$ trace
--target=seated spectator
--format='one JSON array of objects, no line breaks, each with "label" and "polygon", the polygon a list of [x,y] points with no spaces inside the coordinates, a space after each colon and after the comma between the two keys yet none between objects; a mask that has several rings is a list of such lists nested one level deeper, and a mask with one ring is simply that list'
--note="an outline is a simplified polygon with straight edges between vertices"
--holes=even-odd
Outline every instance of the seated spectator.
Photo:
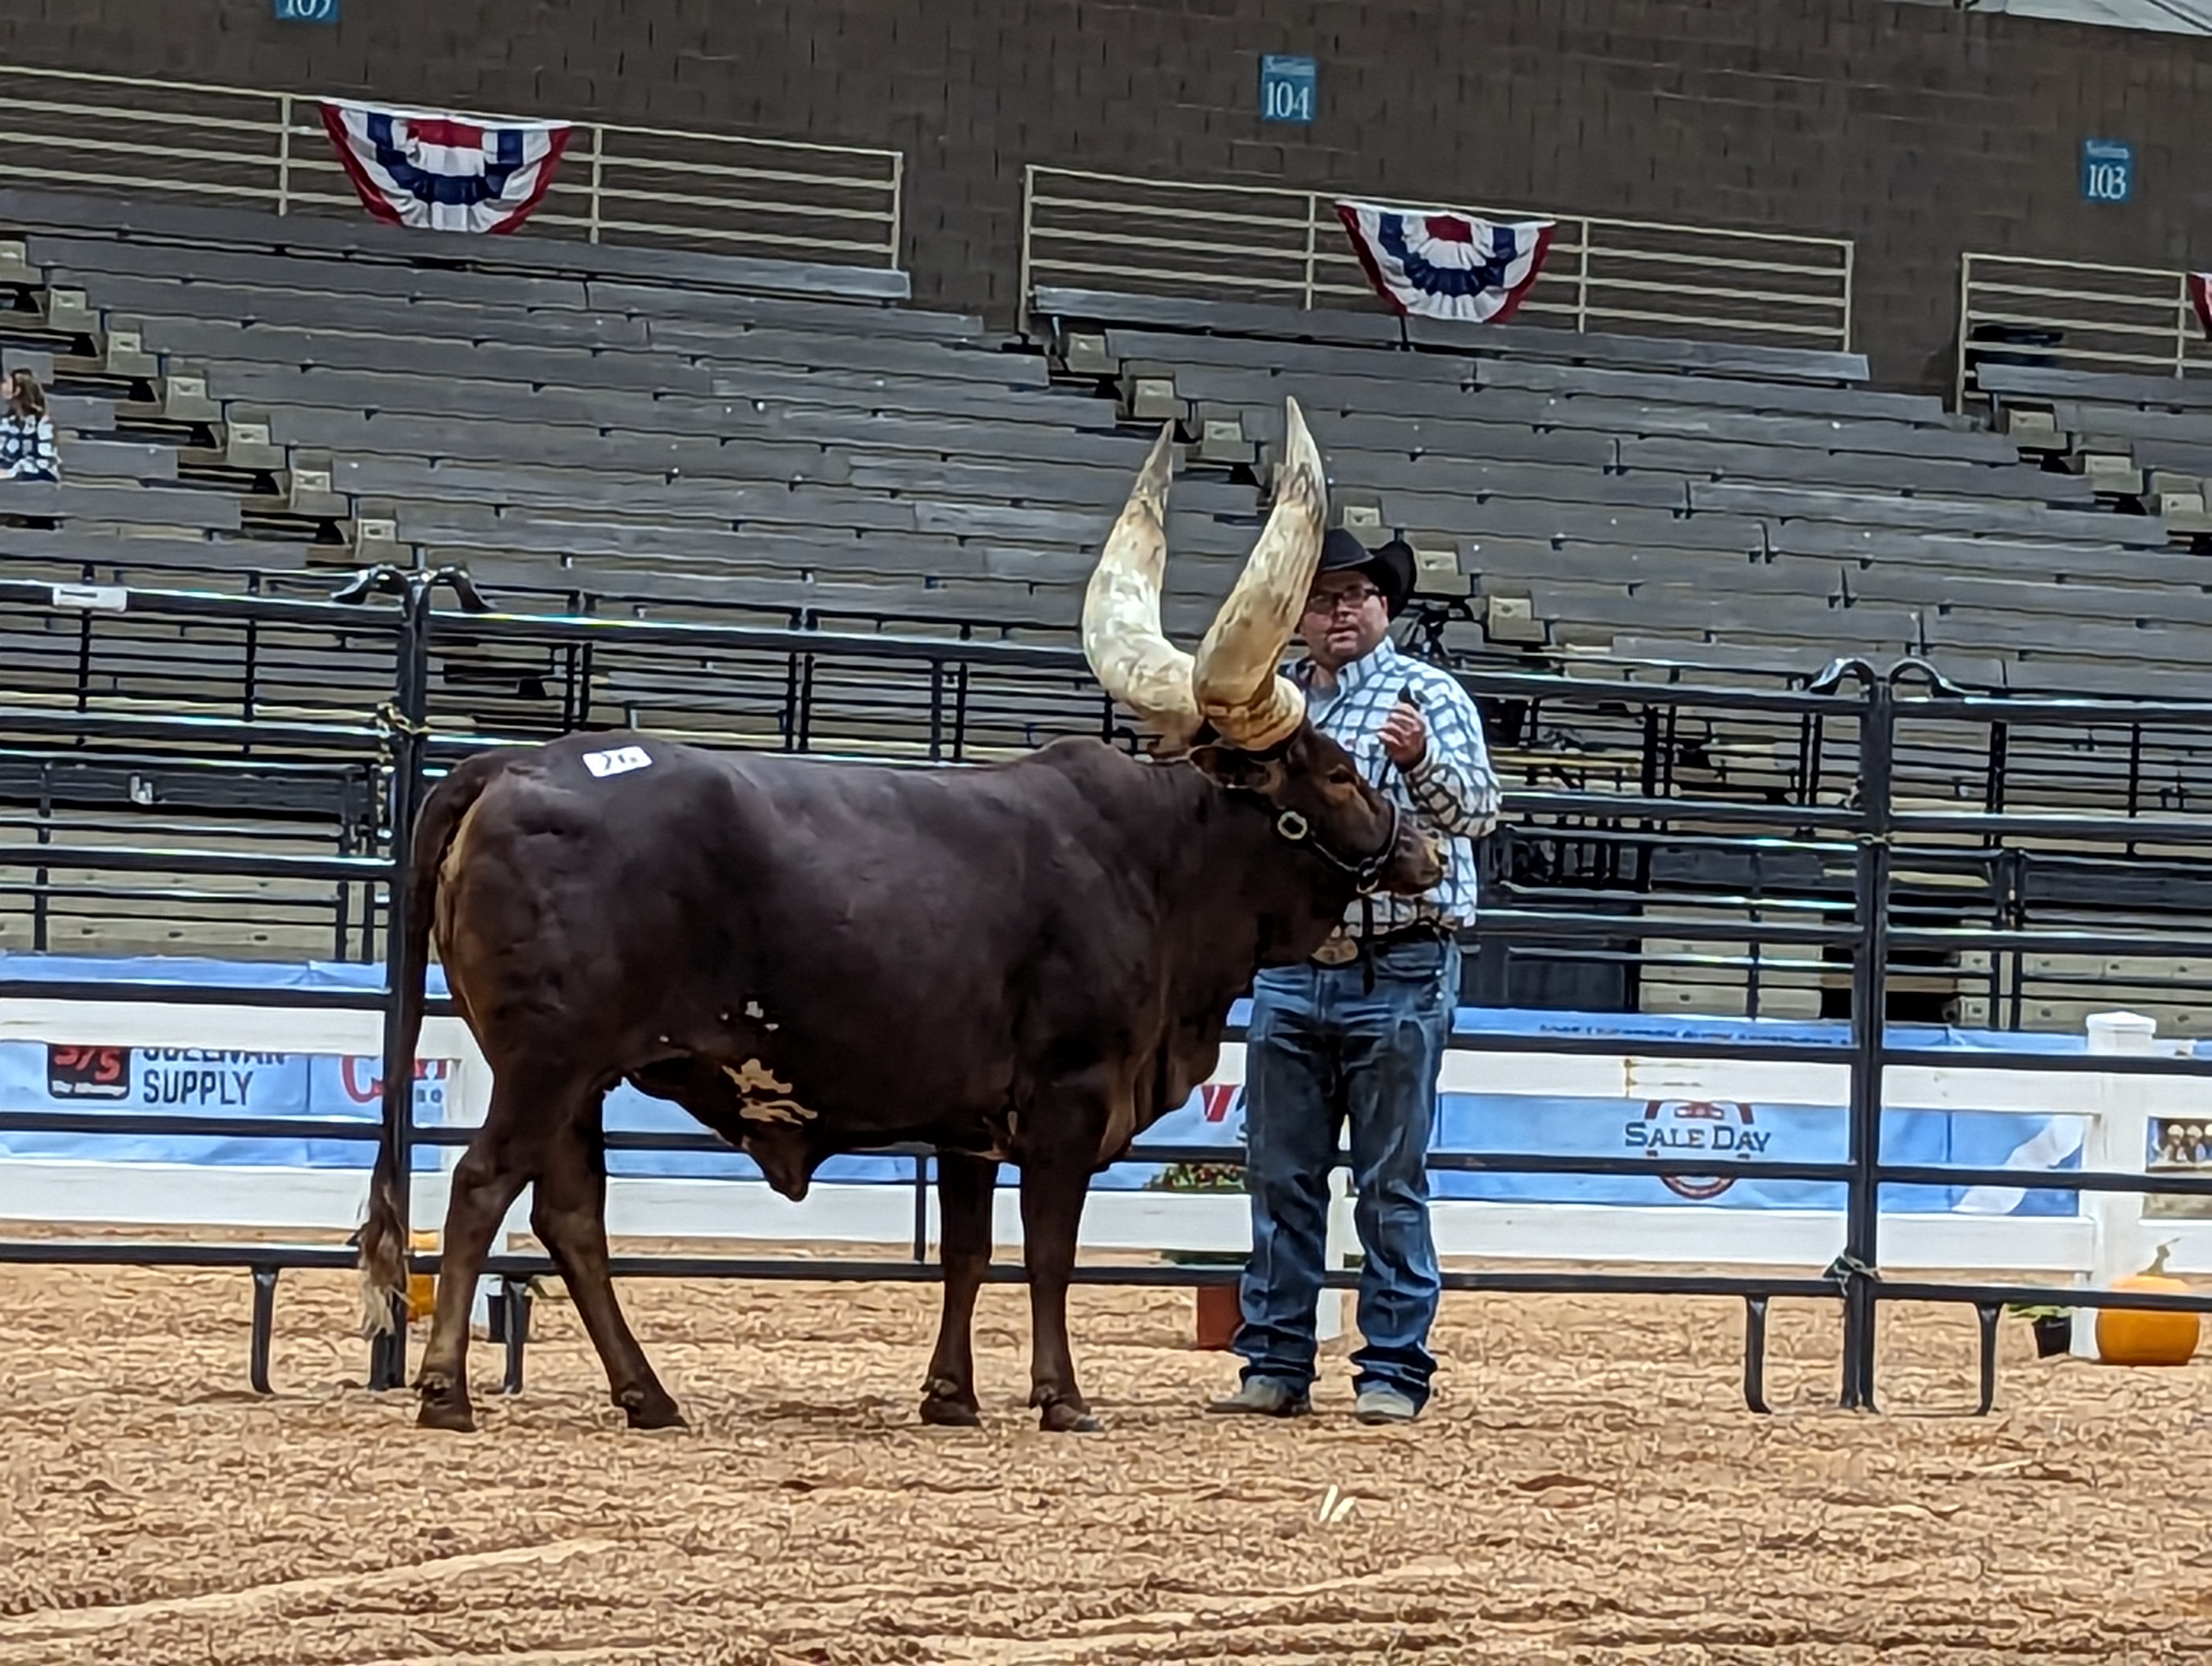
[{"label": "seated spectator", "polygon": [[18,368],[10,374],[7,411],[0,416],[0,479],[55,481],[60,477],[54,429],[42,387],[33,372]]}]

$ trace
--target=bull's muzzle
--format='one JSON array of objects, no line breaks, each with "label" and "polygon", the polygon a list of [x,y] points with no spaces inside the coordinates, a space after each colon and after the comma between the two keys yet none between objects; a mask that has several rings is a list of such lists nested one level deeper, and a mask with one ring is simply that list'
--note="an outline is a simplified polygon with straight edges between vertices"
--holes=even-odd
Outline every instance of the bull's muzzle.
[{"label": "bull's muzzle", "polygon": [[1380,878],[1379,888],[1396,895],[1417,895],[1431,890],[1443,879],[1445,870],[1443,847],[1434,835],[1407,818],[1401,820],[1390,858]]}]

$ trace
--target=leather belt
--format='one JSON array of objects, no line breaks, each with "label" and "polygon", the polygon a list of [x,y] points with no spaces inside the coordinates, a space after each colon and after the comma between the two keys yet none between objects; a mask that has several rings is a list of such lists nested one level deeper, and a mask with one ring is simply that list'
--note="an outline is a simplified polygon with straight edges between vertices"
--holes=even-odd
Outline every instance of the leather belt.
[{"label": "leather belt", "polygon": [[1366,938],[1347,932],[1340,923],[1310,958],[1318,964],[1333,968],[1352,964],[1364,952],[1373,954],[1407,942],[1442,940],[1447,934],[1447,928],[1434,920],[1423,920]]}]

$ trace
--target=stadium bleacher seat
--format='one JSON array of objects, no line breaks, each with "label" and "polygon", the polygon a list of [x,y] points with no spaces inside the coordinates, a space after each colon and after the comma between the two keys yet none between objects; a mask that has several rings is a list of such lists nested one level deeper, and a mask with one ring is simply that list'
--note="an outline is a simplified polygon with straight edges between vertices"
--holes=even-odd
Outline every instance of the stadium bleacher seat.
[{"label": "stadium bleacher seat", "polygon": [[[1160,419],[1179,427],[1165,623],[1188,640],[1206,626],[1267,511],[1285,393],[1297,396],[1326,453],[1335,518],[1368,540],[1403,535],[1419,554],[1425,637],[1473,665],[1540,667],[1597,679],[1802,682],[1841,654],[1924,655],[1972,687],[2186,695],[2204,691],[2212,600],[2187,550],[2189,501],[2121,497],[2053,432],[2094,408],[2088,444],[2154,447],[2124,468],[2212,472],[2212,409],[2168,410],[2146,390],[2022,382],[2002,398],[2053,420],[2010,429],[1870,386],[1858,354],[1041,289],[1030,334],[908,305],[898,274],[526,240],[455,252],[437,237],[0,190],[0,356],[48,380],[66,473],[59,486],[0,486],[0,575],[327,595],[340,572],[371,561],[465,565],[501,608],[985,635],[1071,646],[1094,552]],[[783,745],[791,695],[783,663],[692,664],[615,655],[594,671],[594,717]],[[438,650],[433,707],[472,733],[550,733],[567,710],[559,657],[457,633]],[[917,757],[927,676],[820,666],[809,692],[812,745]],[[242,679],[205,672],[186,633],[121,633],[91,674],[104,694],[210,708],[244,698]],[[2185,751],[2036,745],[2021,738],[2010,767],[2051,804],[2098,803],[2120,768],[2181,781]],[[981,756],[1097,721],[1081,680],[995,690],[979,676],[964,706]],[[305,713],[380,698],[374,673],[304,641],[254,668],[261,710]],[[1690,752],[1717,792],[1786,787],[1793,742],[1759,725],[1713,722]],[[1984,765],[1953,736],[1900,745],[1900,781],[1927,802],[1954,802]],[[30,696],[57,698],[87,675],[59,630],[11,634]],[[295,920],[281,898],[264,913],[295,947],[326,928],[326,897]],[[1593,740],[1576,765],[1633,787],[1631,754]],[[1657,1006],[1719,998],[1689,976],[1650,987]],[[132,943],[167,941],[158,909]]]}]

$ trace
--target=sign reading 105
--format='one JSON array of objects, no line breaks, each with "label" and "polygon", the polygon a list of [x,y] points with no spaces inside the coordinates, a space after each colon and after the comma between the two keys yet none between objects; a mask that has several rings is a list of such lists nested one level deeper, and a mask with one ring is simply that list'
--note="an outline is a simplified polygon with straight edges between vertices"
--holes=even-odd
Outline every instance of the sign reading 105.
[{"label": "sign reading 105", "polygon": [[1310,125],[1315,119],[1317,72],[1315,60],[1309,57],[1266,55],[1261,58],[1261,112],[1262,120]]},{"label": "sign reading 105", "polygon": [[280,21],[326,24],[337,24],[340,15],[340,0],[272,0],[274,18]]}]

